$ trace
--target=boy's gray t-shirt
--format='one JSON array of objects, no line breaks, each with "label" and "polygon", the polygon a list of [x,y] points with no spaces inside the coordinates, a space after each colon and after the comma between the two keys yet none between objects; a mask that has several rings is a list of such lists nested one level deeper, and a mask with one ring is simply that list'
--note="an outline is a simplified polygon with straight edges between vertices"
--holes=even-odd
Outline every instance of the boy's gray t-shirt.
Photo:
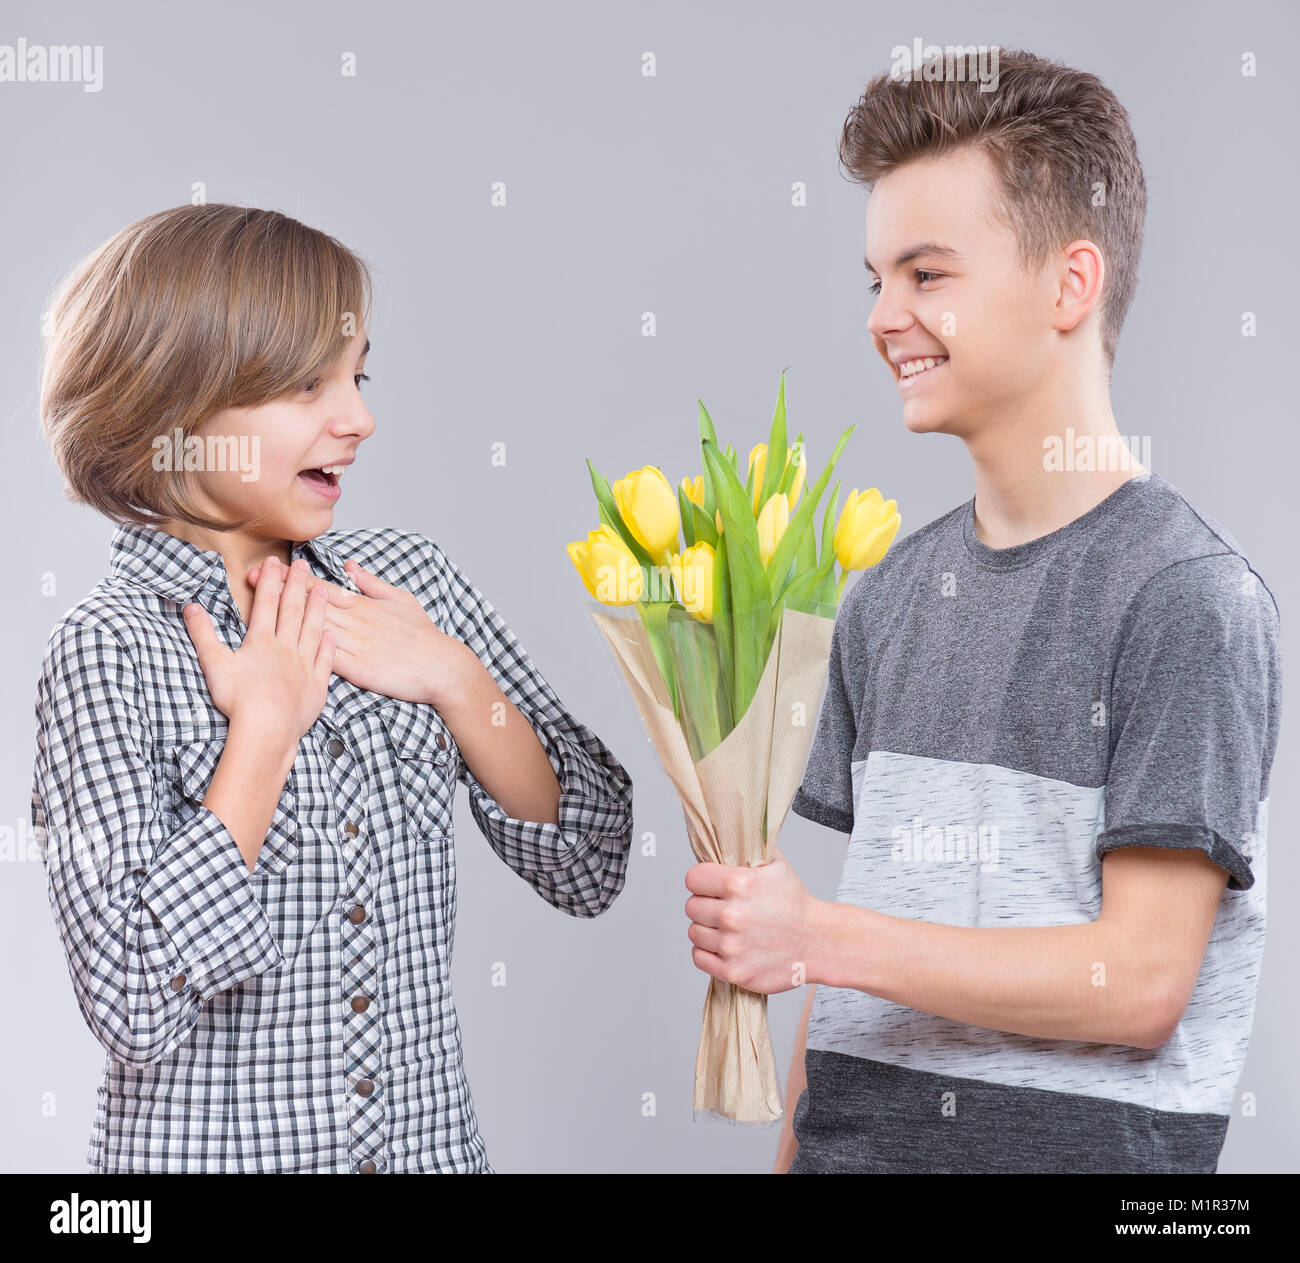
[{"label": "boy's gray t-shirt", "polygon": [[1101,856],[1120,847],[1197,848],[1230,874],[1191,1000],[1172,1038],[1157,1049],[1023,1036],[938,1017],[849,988],[817,986],[806,1037],[806,1089],[793,1108],[798,1150],[791,1172],[1214,1172],[1250,1035],[1265,928],[1267,798],[1280,703],[1279,618],[1273,596],[1227,532],[1158,475],[1144,473],[1053,534],[1007,549],[991,549],[975,535],[972,500],[910,535],[856,582],[836,616],[825,698],[795,812],[851,835],[836,899],[898,917],[968,927],[1057,926],[1093,921],[1101,909]]}]

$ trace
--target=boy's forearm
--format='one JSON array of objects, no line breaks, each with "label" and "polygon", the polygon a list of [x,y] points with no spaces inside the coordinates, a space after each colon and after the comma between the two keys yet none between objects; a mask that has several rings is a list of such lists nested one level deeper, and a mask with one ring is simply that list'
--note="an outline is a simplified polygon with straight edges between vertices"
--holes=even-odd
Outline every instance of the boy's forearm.
[{"label": "boy's forearm", "polygon": [[456,688],[438,702],[438,710],[453,735],[468,770],[508,815],[518,820],[558,824],[560,788],[545,749],[530,723],[502,691],[494,678],[474,652],[465,646],[464,665]]},{"label": "boy's forearm", "polygon": [[807,963],[809,981],[860,990],[907,1007],[971,1025],[1037,1037],[1156,1047],[1167,1037],[1164,1015],[1152,997],[1159,994],[1160,970],[1115,924],[1101,920],[1057,927],[965,928],[895,917],[844,903],[820,901],[815,905],[814,958]]}]

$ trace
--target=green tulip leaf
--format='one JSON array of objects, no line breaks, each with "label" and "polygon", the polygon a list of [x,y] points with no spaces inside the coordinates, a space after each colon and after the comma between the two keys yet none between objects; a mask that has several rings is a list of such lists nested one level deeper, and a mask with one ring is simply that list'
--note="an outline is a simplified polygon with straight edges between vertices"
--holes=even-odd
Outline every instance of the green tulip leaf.
[{"label": "green tulip leaf", "polygon": [[[716,434],[712,420],[702,400],[696,400],[699,404],[700,414],[699,420],[701,441],[708,439],[716,444],[717,440]],[[711,522],[716,509],[716,501],[711,482],[706,473],[704,480],[704,510]]]},{"label": "green tulip leaf", "polygon": [[690,506],[694,535],[697,542],[707,542],[716,548],[718,535],[714,518],[692,502]]},{"label": "green tulip leaf", "polygon": [[653,652],[667,686],[672,703],[674,716],[680,720],[681,715],[675,671],[668,630],[668,616],[673,607],[673,602],[638,603],[642,618],[647,631]]},{"label": "green tulip leaf", "polygon": [[755,691],[770,648],[768,629],[771,610],[770,585],[760,556],[756,524],[739,479],[719,454],[716,445],[705,439],[703,446],[706,464],[714,474],[727,549],[727,568],[729,582],[735,668],[733,715],[739,718],[745,711]]},{"label": "green tulip leaf", "polygon": [[732,712],[734,716],[735,679],[731,597],[728,572],[726,539],[723,534],[716,545],[713,577],[713,624],[717,645],[720,668],[725,696],[732,705]]},{"label": "green tulip leaf", "polygon": [[695,507],[680,483],[677,488],[677,494],[681,524],[685,544],[688,549],[695,544],[694,526],[694,517],[691,511]]},{"label": "green tulip leaf", "polygon": [[820,557],[824,558],[832,546],[836,519],[839,511],[839,494],[841,483],[837,480],[824,514],[821,536],[821,548]]},{"label": "green tulip leaf", "polygon": [[800,462],[807,462],[807,453],[803,446],[803,435],[800,431],[790,449],[791,455],[781,480],[778,490],[788,495],[792,492],[795,480],[798,474]]},{"label": "green tulip leaf", "polygon": [[760,511],[770,497],[779,489],[785,470],[787,456],[785,382],[785,372],[781,376],[777,402],[769,435],[763,483],[758,502]]}]

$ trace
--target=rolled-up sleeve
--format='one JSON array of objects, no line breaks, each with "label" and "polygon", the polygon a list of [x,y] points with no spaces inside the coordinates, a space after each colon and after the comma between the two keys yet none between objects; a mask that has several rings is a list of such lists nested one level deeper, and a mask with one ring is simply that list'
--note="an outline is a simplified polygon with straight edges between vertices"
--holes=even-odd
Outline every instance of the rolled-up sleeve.
[{"label": "rolled-up sleeve", "polygon": [[42,850],[49,897],[81,1013],[94,1035],[115,1060],[138,1067],[159,1061],[187,1036],[207,998],[284,962],[234,837],[212,810],[202,806],[186,825],[168,832],[166,811],[149,750],[150,724],[131,657],[111,630],[93,622],[64,622],[55,629],[47,646],[36,699],[37,738],[31,816]]},{"label": "rolled-up sleeve", "polygon": [[632,783],[625,769],[602,740],[567,710],[494,607],[435,543],[427,540],[433,571],[443,585],[441,608],[446,620],[445,631],[471,647],[508,699],[529,722],[545,750],[560,787],[557,823],[519,820],[508,814],[460,759],[457,778],[468,787],[472,815],[496,854],[552,905],[575,917],[593,917],[608,909],[625,883],[632,831]]}]

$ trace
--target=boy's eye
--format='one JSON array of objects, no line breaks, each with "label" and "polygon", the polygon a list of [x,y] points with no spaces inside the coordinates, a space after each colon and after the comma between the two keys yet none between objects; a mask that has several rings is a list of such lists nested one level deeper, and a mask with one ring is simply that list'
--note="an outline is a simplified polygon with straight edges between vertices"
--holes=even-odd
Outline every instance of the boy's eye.
[{"label": "boy's eye", "polygon": [[[942,274],[927,270],[917,269],[915,274],[919,283],[924,283],[941,279]],[[881,291],[881,283],[878,278],[869,285],[869,291],[873,294],[879,295]]]}]

